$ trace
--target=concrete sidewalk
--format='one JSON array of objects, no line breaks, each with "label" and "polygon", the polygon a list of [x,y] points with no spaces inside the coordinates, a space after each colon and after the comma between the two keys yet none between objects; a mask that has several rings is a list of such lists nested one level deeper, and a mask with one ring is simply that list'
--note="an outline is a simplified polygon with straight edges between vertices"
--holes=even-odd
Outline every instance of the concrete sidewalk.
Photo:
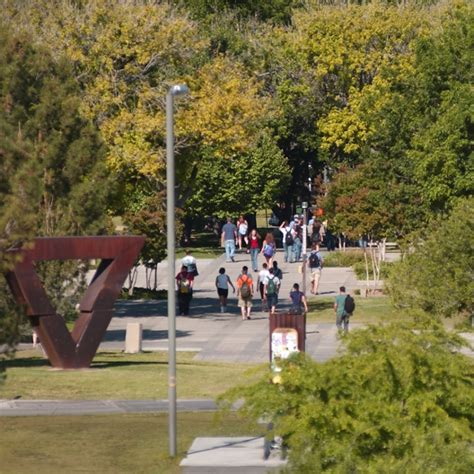
[{"label": "concrete sidewalk", "polygon": [[[0,416],[39,416],[72,415],[116,414],[135,413],[156,413],[160,412],[164,413],[168,412],[168,400],[0,400]],[[214,401],[209,399],[194,399],[192,400],[177,400],[177,407],[178,411],[190,412],[215,411],[217,407]]]},{"label": "concrete sidewalk", "polygon": [[[260,296],[255,296],[251,321],[242,321],[236,298],[230,291],[228,312],[224,314],[220,313],[215,281],[219,267],[224,266],[234,285],[243,265],[250,266],[250,254],[240,253],[235,256],[235,263],[225,263],[225,254],[213,260],[198,261],[199,277],[196,278],[194,295],[189,316],[177,316],[177,351],[198,351],[196,359],[206,361],[247,362],[264,362],[268,360],[268,313],[261,311]],[[105,350],[119,350],[124,348],[125,333],[127,322],[140,322],[143,327],[143,348],[150,351],[167,350],[167,301],[121,301],[116,304],[116,315],[112,320],[100,349]],[[323,361],[335,355],[339,345],[336,336],[336,325],[328,322],[319,324],[307,324],[307,351],[315,360]],[[344,285],[349,289],[358,288],[359,284],[350,268],[324,268],[320,285],[320,296],[310,296],[316,298],[323,296],[335,296],[340,285]],[[289,293],[294,283],[302,281],[301,263],[287,264],[283,262],[283,253],[278,251],[276,258],[283,272],[283,277],[278,310],[283,311],[290,306]],[[159,288],[166,289],[166,271],[159,272]],[[256,281],[257,273],[252,273]],[[263,259],[259,257],[260,266]]]}]

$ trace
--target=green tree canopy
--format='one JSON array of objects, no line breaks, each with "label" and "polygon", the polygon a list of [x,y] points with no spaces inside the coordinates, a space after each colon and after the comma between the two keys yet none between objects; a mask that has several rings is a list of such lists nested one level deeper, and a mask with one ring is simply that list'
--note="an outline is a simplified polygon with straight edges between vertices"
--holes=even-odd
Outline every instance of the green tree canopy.
[{"label": "green tree canopy", "polygon": [[[78,84],[74,79],[70,63],[65,58],[53,59],[46,49],[33,45],[26,35],[15,33],[3,23],[0,29],[0,102],[2,109],[0,122],[0,274],[9,269],[13,263],[8,250],[23,245],[33,236],[93,234],[105,232],[108,226],[106,207],[112,186],[109,182],[104,160],[104,147],[98,133],[88,120],[81,118],[79,108],[81,103]],[[10,293],[2,282],[0,294],[0,345],[6,342],[12,343],[17,332],[17,313],[10,297]],[[64,281],[57,274],[53,277],[64,292]]]},{"label": "green tree canopy", "polygon": [[395,304],[400,307],[418,308],[433,316],[440,317],[453,317],[459,314],[469,317],[474,314],[474,198],[459,201],[452,213],[444,219],[440,218],[422,232],[414,246],[404,258],[393,266],[387,287]]},{"label": "green tree canopy", "polygon": [[231,401],[244,398],[243,412],[259,419],[263,418],[273,422],[273,433],[282,437],[289,449],[290,471],[299,473],[322,472],[396,472],[425,473],[428,469],[441,473],[457,472],[468,473],[474,468],[474,458],[471,447],[474,424],[473,360],[452,350],[461,346],[462,340],[444,331],[443,326],[426,319],[416,325],[394,323],[385,327],[375,326],[353,332],[346,341],[345,355],[320,364],[300,355],[285,364],[281,373],[281,383],[269,383],[270,373],[255,385],[233,389],[225,398]]}]

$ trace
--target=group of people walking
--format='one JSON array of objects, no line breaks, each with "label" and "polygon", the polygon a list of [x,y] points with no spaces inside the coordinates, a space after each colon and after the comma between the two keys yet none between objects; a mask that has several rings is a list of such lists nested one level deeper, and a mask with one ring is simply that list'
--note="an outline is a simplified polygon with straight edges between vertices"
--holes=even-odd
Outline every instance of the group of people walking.
[{"label": "group of people walking", "polygon": [[[275,240],[272,233],[267,233],[263,241],[255,228],[249,232],[249,226],[244,216],[240,216],[235,225],[230,217],[222,228],[221,243],[225,250],[226,262],[234,262],[237,245],[239,250],[245,250],[250,256],[252,270],[259,273],[254,281],[247,265],[243,266],[239,275],[234,284],[222,266],[215,280],[221,313],[227,312],[229,289],[237,294],[242,320],[249,320],[255,296],[260,294],[261,310],[275,313],[283,276],[278,264],[274,259],[276,252]],[[324,261],[320,251],[320,244],[324,238],[325,228],[320,221],[312,220],[308,228],[311,244],[311,250],[305,263],[311,275],[310,288],[311,293],[317,295]],[[285,263],[291,263],[302,261],[303,235],[303,220],[301,216],[295,215],[291,222],[284,221],[279,227],[282,237]],[[198,274],[196,261],[187,250],[180,272],[176,276],[176,285],[178,300],[179,314],[188,315],[193,293],[194,279]],[[299,284],[295,283],[290,291],[291,311],[298,314],[308,311],[306,296],[300,289]],[[337,298],[334,307],[337,317],[338,329],[347,332],[349,317],[348,309],[343,309],[342,296]],[[258,258],[260,254],[264,260],[261,270],[258,269]],[[342,292],[345,301],[344,288]]]},{"label": "group of people walking", "polygon": [[262,255],[268,265],[272,266],[273,258],[276,252],[276,245],[274,237],[272,233],[267,233],[262,241],[256,229],[252,229],[248,234],[249,225],[244,216],[240,216],[235,225],[230,217],[222,228],[221,239],[221,245],[224,247],[226,255],[226,262],[235,262],[236,243],[239,247],[239,251],[243,249],[243,245],[247,246],[246,252],[250,254],[252,268],[254,272],[258,272],[258,255]]},{"label": "group of people walking", "polygon": [[[220,303],[221,312],[227,312],[227,300],[230,286],[235,294],[237,291],[238,305],[240,307],[242,320],[251,320],[251,310],[253,303],[254,296],[258,291],[261,297],[262,311],[266,311],[275,312],[278,301],[278,295],[281,287],[282,273],[276,262],[273,262],[271,269],[265,262],[257,278],[256,285],[254,285],[254,281],[247,266],[243,266],[234,286],[230,278],[226,273],[224,267],[220,268],[219,273],[216,278],[215,283]],[[299,289],[299,285],[296,283],[289,295],[292,302],[292,310],[296,313],[308,312],[307,304],[305,296]]]}]

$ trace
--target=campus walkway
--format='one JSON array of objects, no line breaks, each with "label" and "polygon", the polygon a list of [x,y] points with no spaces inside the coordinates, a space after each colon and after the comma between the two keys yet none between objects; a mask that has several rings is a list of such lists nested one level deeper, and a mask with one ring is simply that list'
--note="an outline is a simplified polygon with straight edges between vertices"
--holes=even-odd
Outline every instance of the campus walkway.
[{"label": "campus walkway", "polygon": [[[259,298],[255,298],[255,306],[251,321],[242,321],[235,296],[230,298],[227,314],[220,314],[214,283],[219,267],[224,266],[234,283],[243,265],[249,265],[250,258],[246,253],[236,254],[236,263],[226,263],[223,255],[215,259],[198,260],[199,276],[196,280],[196,289],[190,316],[177,316],[177,350],[182,351],[195,351],[197,360],[212,361],[229,361],[238,363],[263,362],[268,360],[269,339],[268,314],[261,311]],[[0,400],[0,416],[65,415],[79,415],[107,413],[128,413],[167,412],[168,400]],[[116,306],[116,315],[111,322],[100,350],[123,350],[127,322],[141,322],[144,329],[144,350],[167,351],[167,307],[165,301],[119,301]],[[307,323],[306,351],[317,361],[324,361],[336,355],[339,346],[334,323]],[[350,291],[362,285],[351,270],[346,268],[324,268],[318,295],[309,297],[316,298],[335,296],[340,285],[345,285]],[[300,264],[284,264],[281,252],[276,257],[284,273],[280,297],[279,310],[283,311],[289,304],[288,294],[293,284],[301,281]],[[177,407],[179,411],[211,411],[217,409],[213,400],[178,400]],[[166,261],[159,265],[159,289],[166,289]],[[465,333],[464,337],[474,346],[474,333]],[[461,351],[474,357],[473,349],[466,348]],[[138,284],[143,284],[145,272],[140,272]],[[357,323],[351,322],[351,328],[357,328]]]},{"label": "campus walkway", "polygon": [[[195,282],[195,291],[190,316],[177,316],[177,351],[196,351],[196,360],[244,363],[262,363],[269,360],[269,336],[268,313],[261,311],[260,297],[255,297],[251,321],[242,321],[236,298],[231,291],[227,313],[221,315],[214,283],[219,267],[224,266],[234,284],[244,264],[251,267],[249,254],[237,253],[234,263],[225,263],[225,254],[215,259],[198,259],[199,276]],[[0,400],[0,416],[82,415],[126,413],[167,412],[168,400]],[[114,316],[99,350],[123,350],[127,323],[138,322],[143,324],[143,349],[149,351],[166,351],[168,347],[167,330],[167,301],[118,301]],[[307,328],[306,350],[315,360],[324,361],[336,354],[339,346],[334,323],[308,323]],[[315,298],[335,295],[340,285],[344,285],[350,290],[358,286],[353,272],[346,268],[324,268],[319,290],[320,296],[309,296]],[[284,264],[281,250],[276,257],[283,274],[278,310],[283,311],[290,306],[289,293],[293,283],[302,281],[301,263]],[[177,407],[179,411],[213,411],[216,407],[214,400],[178,400]],[[158,289],[166,289],[167,262],[159,264]],[[139,269],[138,286],[144,285],[145,277],[144,269]],[[180,261],[176,261],[176,269],[180,267]],[[259,265],[264,262],[259,255]],[[310,277],[308,273],[308,295]],[[256,280],[257,273],[252,273]]]},{"label": "campus walkway", "polygon": [[[237,253],[234,262],[225,263],[225,254],[213,260],[198,260],[198,268],[200,275],[196,278],[194,295],[189,316],[177,316],[177,351],[197,351],[196,359],[206,361],[218,361],[250,363],[268,361],[269,341],[268,313],[262,311],[260,296],[254,298],[251,320],[242,321],[236,299],[231,290],[227,313],[221,315],[215,287],[215,278],[220,267],[224,266],[234,284],[244,264],[251,268],[249,254]],[[168,345],[167,332],[167,306],[165,301],[120,301],[116,307],[116,314],[111,323],[101,346],[102,350],[124,348],[125,333],[127,322],[138,322],[143,324],[143,350],[167,350]],[[307,327],[306,351],[317,361],[324,361],[336,354],[339,345],[336,336],[336,328],[334,323],[310,323]],[[319,290],[321,296],[335,296],[340,285],[344,285],[350,290],[357,287],[358,283],[352,270],[345,268],[324,268]],[[290,306],[289,293],[294,283],[302,281],[301,263],[284,264],[281,250],[276,258],[283,272],[283,277],[278,310],[283,311]],[[159,267],[158,287],[166,290],[167,265],[164,261]],[[263,259],[259,256],[259,264],[263,263]],[[308,295],[310,277],[308,273]],[[251,272],[256,279],[257,273]]]}]

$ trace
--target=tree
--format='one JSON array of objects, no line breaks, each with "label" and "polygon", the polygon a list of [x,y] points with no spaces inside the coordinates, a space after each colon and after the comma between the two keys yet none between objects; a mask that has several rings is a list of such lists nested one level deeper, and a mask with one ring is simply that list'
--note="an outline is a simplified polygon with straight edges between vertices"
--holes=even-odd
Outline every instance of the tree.
[{"label": "tree", "polygon": [[[90,122],[79,115],[80,98],[78,85],[73,77],[70,63],[63,58],[53,59],[46,49],[33,45],[26,35],[13,33],[3,22],[0,34],[0,102],[3,108],[0,120],[0,273],[7,271],[14,263],[9,250],[26,245],[33,236],[78,235],[88,233],[104,233],[109,226],[105,210],[112,187],[105,170],[103,144]],[[74,306],[74,302],[63,298],[66,291],[77,285],[77,263],[38,265],[44,283],[59,311],[64,315]],[[4,282],[0,292],[0,344],[13,345],[19,334],[18,311]]]},{"label": "tree", "polygon": [[452,213],[434,222],[422,232],[412,250],[404,256],[403,260],[395,264],[391,270],[387,286],[394,304],[400,307],[409,307],[418,308],[435,317],[453,317],[460,314],[466,317],[474,315],[474,266],[474,198],[471,198],[459,201]]},{"label": "tree", "polygon": [[[428,31],[424,19],[419,28],[422,34],[417,37],[408,35],[403,54],[392,64],[380,64],[380,70],[373,80],[352,96],[347,107],[331,111],[326,122],[321,124],[323,135],[323,149],[340,156],[349,155],[351,160],[344,160],[354,169],[344,170],[345,178],[335,180],[328,190],[328,198],[322,205],[328,205],[331,218],[335,218],[336,202],[352,196],[379,195],[387,210],[370,215],[339,207],[338,221],[357,221],[356,227],[360,227],[377,215],[381,217],[379,226],[390,232],[392,226],[386,226],[387,216],[397,210],[397,216],[388,220],[398,225],[394,236],[400,238],[407,237],[411,232],[426,225],[434,214],[443,214],[453,207],[457,199],[472,195],[473,169],[473,155],[468,143],[472,134],[472,96],[470,92],[472,80],[471,56],[473,44],[472,26],[473,10],[467,3],[459,2],[448,8],[442,6],[434,10],[435,14],[430,21],[432,29]],[[339,184],[348,182],[352,183],[350,193]],[[384,176],[388,188],[381,186]],[[367,176],[362,176],[361,171],[368,171]],[[349,233],[355,228],[345,228]]]},{"label": "tree", "polygon": [[274,426],[272,433],[281,436],[289,449],[290,471],[299,473],[322,472],[403,472],[422,473],[431,469],[437,472],[470,472],[474,467],[474,457],[470,448],[473,432],[473,363],[471,359],[453,351],[465,342],[444,330],[442,325],[422,318],[417,324],[391,324],[387,326],[374,326],[354,332],[346,339],[346,351],[343,355],[321,364],[301,355],[288,361],[283,367],[280,383],[269,383],[270,374],[266,374],[256,385],[232,389],[224,398],[229,401],[244,399],[242,411],[256,419],[271,420]]},{"label": "tree", "polygon": [[188,203],[189,209],[193,214],[202,216],[213,215],[223,218],[228,215],[236,215],[242,213],[252,213],[259,208],[272,206],[276,199],[286,187],[290,176],[290,171],[285,157],[275,144],[271,137],[263,135],[254,148],[241,154],[217,160],[213,154],[204,157],[199,164],[193,188],[194,193],[189,199]]}]

